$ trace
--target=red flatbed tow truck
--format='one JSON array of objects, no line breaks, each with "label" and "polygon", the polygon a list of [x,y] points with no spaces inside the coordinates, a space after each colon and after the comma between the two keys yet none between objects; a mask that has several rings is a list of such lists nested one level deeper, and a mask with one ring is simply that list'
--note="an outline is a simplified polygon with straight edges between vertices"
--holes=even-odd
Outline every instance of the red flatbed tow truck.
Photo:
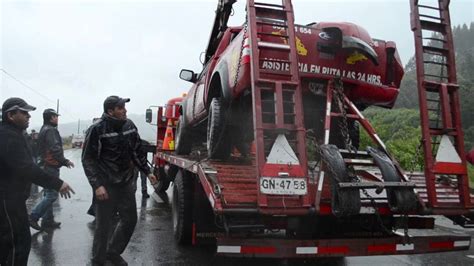
[{"label": "red flatbed tow truck", "polygon": [[[306,131],[303,124],[296,51],[296,45],[291,1],[283,0],[282,5],[262,4],[249,0],[247,4],[247,26],[249,42],[253,106],[255,151],[246,157],[235,152],[226,160],[209,159],[206,148],[197,147],[188,155],[176,155],[169,146],[176,131],[181,98],[172,99],[165,107],[158,107],[158,130],[155,163],[160,182],[157,192],[162,194],[173,183],[172,209],[173,227],[176,241],[181,244],[215,243],[217,255],[232,256],[278,258],[331,257],[412,254],[468,250],[471,243],[470,235],[444,235],[434,230],[436,215],[445,216],[464,227],[472,227],[474,200],[469,190],[461,126],[451,30],[449,22],[449,1],[434,1],[436,5],[426,6],[411,0],[412,29],[415,35],[418,86],[425,166],[424,172],[406,173],[391,155],[366,118],[344,93],[341,78],[329,78],[324,89],[324,136],[312,139],[312,132]],[[259,69],[259,50],[271,47],[283,48],[271,45],[260,46],[258,37],[265,33],[255,31],[257,23],[273,21],[278,19],[280,27],[284,23],[289,40],[283,52],[287,54],[290,66],[286,75]],[[330,142],[331,123],[341,123],[340,131],[347,133],[347,120],[355,121],[366,131],[376,147],[362,151],[351,145],[349,139],[342,148]],[[263,92],[274,94],[273,121],[264,118],[269,115],[261,96]],[[424,31],[437,32],[442,46],[431,46],[424,41]],[[431,79],[433,68],[427,65],[434,64],[445,68],[444,77],[437,73],[436,80]],[[315,145],[316,154],[308,160],[306,145]],[[287,111],[288,98],[283,97],[286,92],[292,92],[291,112]],[[423,15],[422,10],[437,10],[438,17]],[[445,60],[426,60],[427,54],[432,54]],[[295,115],[289,124],[285,115]],[[431,123],[434,117],[438,123]]]}]

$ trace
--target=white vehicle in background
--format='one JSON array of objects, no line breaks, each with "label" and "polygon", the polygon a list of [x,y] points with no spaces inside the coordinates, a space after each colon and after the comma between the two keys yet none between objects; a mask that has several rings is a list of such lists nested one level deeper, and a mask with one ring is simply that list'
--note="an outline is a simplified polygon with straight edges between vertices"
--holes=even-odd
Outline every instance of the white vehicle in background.
[{"label": "white vehicle in background", "polygon": [[82,147],[84,140],[84,135],[73,135],[72,140],[72,148],[82,148]]}]

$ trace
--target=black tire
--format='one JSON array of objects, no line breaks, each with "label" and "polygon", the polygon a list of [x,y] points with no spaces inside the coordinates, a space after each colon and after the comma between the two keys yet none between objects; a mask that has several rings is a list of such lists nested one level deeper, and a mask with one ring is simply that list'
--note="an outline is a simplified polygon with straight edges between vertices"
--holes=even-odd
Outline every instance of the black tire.
[{"label": "black tire", "polygon": [[331,205],[333,214],[338,217],[344,216],[355,215],[359,214],[361,205],[360,193],[358,189],[341,189],[337,186],[341,182],[351,182],[349,175],[348,175],[345,163],[336,145],[321,145],[322,153],[324,157],[324,161],[327,165],[327,172],[331,179],[331,195],[332,193]]},{"label": "black tire", "polygon": [[180,116],[178,125],[176,130],[175,145],[175,150],[176,154],[181,155],[188,155],[191,151],[193,142],[192,137],[189,130],[186,126],[184,120],[184,114]]},{"label": "black tire", "polygon": [[249,155],[251,147],[252,140],[250,140],[246,139],[246,133],[241,131],[252,129],[250,128],[252,127],[248,127],[241,125],[243,126],[237,127],[238,126],[231,127],[231,130],[229,131],[230,139],[232,139],[232,142],[235,147],[240,153],[243,157],[245,157]]},{"label": "black tire", "polygon": [[209,110],[208,118],[207,137],[207,143],[208,157],[212,159],[221,159],[225,160],[229,157],[231,149],[231,142],[228,137],[225,126],[225,109],[222,102],[221,98],[213,98],[210,105]]},{"label": "black tire", "polygon": [[179,170],[177,174],[175,179],[173,188],[172,209],[172,216],[174,237],[178,244],[183,245],[191,243],[192,233],[192,217],[193,181],[191,177],[186,175],[183,171]]},{"label": "black tire", "polygon": [[[407,213],[414,210],[418,207],[418,201],[413,189],[409,188],[387,188],[387,198],[389,206],[392,212],[399,213]],[[384,181],[389,182],[401,182],[401,177],[393,164],[391,160],[384,152],[377,149],[371,147],[367,147],[367,150],[373,158],[375,163],[381,171],[382,175]]]},{"label": "black tire", "polygon": [[164,193],[169,188],[171,181],[169,177],[165,174],[163,167],[159,167],[154,169],[154,173],[158,180],[157,186],[155,187],[155,191],[158,193]]},{"label": "black tire", "polygon": [[355,121],[351,121],[349,124],[349,135],[351,140],[352,146],[358,150],[360,145],[360,134],[359,123]]},{"label": "black tire", "polygon": [[[395,202],[397,206],[393,207],[395,212],[404,213],[408,213],[413,211],[417,209],[418,205],[418,201],[416,195],[412,189],[408,188],[395,188],[391,193],[395,200],[390,200],[389,202]],[[395,205],[392,203],[391,206]]]}]

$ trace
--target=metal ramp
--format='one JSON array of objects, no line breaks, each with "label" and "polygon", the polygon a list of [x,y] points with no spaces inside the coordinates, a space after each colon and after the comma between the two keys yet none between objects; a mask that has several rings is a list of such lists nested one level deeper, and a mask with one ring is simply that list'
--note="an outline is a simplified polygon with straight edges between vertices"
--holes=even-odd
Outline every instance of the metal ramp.
[{"label": "metal ramp", "polygon": [[[281,4],[259,3],[249,0],[247,4],[247,18],[250,55],[252,95],[254,120],[254,133],[256,148],[257,188],[257,197],[259,209],[282,209],[291,208],[287,202],[299,202],[294,207],[310,207],[309,193],[294,195],[280,195],[271,192],[262,193],[260,187],[262,180],[279,181],[285,178],[289,180],[304,180],[308,188],[306,148],[305,143],[305,131],[303,122],[302,97],[299,77],[293,11],[291,0],[283,0]],[[270,64],[277,64],[284,67],[276,69],[269,69],[264,66]],[[262,57],[262,54],[272,54],[271,59]]]},{"label": "metal ramp", "polygon": [[[422,135],[425,165],[426,192],[428,197],[428,206],[433,209],[460,210],[473,207],[470,197],[464,147],[463,135],[461,124],[460,105],[456,72],[455,59],[449,9],[449,0],[436,0],[425,1],[411,0],[411,28],[414,33],[419,102],[422,130]],[[451,183],[456,191],[455,197],[448,200],[442,199],[443,195],[439,194],[436,188],[439,183],[448,181]]]}]

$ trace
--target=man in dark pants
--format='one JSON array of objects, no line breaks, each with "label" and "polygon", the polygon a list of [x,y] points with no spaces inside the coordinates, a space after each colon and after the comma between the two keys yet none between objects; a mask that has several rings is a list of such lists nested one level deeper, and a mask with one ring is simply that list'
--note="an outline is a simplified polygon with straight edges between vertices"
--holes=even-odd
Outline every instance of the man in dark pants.
[{"label": "man in dark pants", "polygon": [[[53,109],[45,109],[43,113],[43,124],[38,137],[39,150],[38,151],[40,158],[39,164],[45,172],[47,172],[59,179],[60,169],[63,165],[69,168],[75,167],[73,163],[64,157],[63,145],[61,137],[57,129],[59,114]],[[45,189],[42,200],[33,208],[29,218],[30,226],[36,230],[40,230],[46,228],[59,228],[61,223],[54,220],[53,207],[53,203],[58,199],[58,192],[52,189]],[[38,224],[38,220],[42,217],[41,228]]]},{"label": "man in dark pants", "polygon": [[33,161],[31,151],[23,133],[29,125],[29,120],[30,116],[28,112],[37,109],[27,104],[23,99],[17,98],[9,98],[3,103],[2,110],[2,121],[0,125],[0,237],[0,265],[27,265],[31,244],[31,238],[25,201],[29,195],[31,182],[47,188],[55,189],[60,192],[63,197],[70,198],[70,192],[74,193],[68,184],[60,179],[48,174],[39,168]]},{"label": "man in dark pants", "polygon": [[[82,161],[85,173],[95,192],[96,200],[96,224],[92,252],[92,265],[102,265],[108,260],[117,265],[127,265],[126,261],[120,256],[125,249],[133,233],[137,220],[135,193],[136,189],[134,174],[135,167],[137,167],[147,175],[152,184],[156,184],[156,177],[151,173],[147,165],[146,158],[141,151],[141,141],[136,127],[132,121],[127,119],[125,104],[130,99],[111,96],[104,101],[104,113],[99,121],[93,124],[87,131],[82,154]],[[117,211],[119,215],[119,221],[112,229],[112,217]],[[108,241],[111,230],[110,242]]]}]

